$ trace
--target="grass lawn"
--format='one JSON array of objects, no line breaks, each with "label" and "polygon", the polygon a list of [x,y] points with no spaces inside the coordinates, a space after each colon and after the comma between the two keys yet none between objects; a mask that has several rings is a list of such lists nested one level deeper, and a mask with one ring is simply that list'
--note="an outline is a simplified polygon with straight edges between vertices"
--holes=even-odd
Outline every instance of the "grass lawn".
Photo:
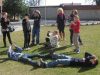
[{"label": "grass lawn", "polygon": [[[7,48],[2,48],[3,44],[2,39],[2,37],[0,37],[0,75],[100,75],[100,64],[95,68],[89,68],[73,67],[64,67],[48,68],[40,68],[34,69],[32,66],[28,65],[18,62],[10,60],[7,59],[7,53],[6,55]],[[66,34],[66,41],[61,41],[61,48],[57,49],[56,48],[56,53],[62,53],[68,55],[72,55],[70,56],[82,58],[84,55],[84,53],[85,51],[90,52],[98,56],[98,57],[100,61],[100,25],[95,25],[91,26],[81,26],[81,37],[83,41],[83,45],[84,44],[80,49],[81,49],[81,53],[79,54],[74,54],[70,52],[73,50],[73,47],[70,47],[69,38],[69,31],[67,26],[65,30]],[[23,35],[22,31],[18,31],[20,32],[14,32],[11,34],[13,42],[22,47],[23,47]],[[43,45],[38,45],[40,46],[35,46],[30,49],[32,50],[26,51],[23,52],[27,53],[42,53],[42,54],[47,52],[47,50],[43,49]],[[52,31],[56,30],[56,27],[41,27],[41,34],[40,32],[41,36],[40,41],[42,44],[45,40],[44,39],[46,35],[46,33],[48,30]]]}]

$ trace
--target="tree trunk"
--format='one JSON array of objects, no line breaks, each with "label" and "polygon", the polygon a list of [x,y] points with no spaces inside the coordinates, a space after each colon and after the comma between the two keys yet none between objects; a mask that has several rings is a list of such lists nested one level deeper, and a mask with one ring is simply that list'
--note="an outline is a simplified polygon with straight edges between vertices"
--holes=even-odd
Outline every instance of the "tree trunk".
[{"label": "tree trunk", "polygon": [[14,22],[16,19],[15,20],[16,15],[14,12],[14,14]]}]

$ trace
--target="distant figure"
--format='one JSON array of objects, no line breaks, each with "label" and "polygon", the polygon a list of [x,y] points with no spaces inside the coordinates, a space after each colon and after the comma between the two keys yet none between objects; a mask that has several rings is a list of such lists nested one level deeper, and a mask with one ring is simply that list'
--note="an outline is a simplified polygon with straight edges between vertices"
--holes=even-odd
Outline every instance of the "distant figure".
[{"label": "distant figure", "polygon": [[6,39],[6,35],[7,36],[10,44],[12,44],[12,39],[11,41],[10,33],[8,27],[10,21],[8,17],[8,13],[7,12],[3,12],[2,14],[1,23],[1,30],[3,35],[3,39],[4,47],[7,47]]},{"label": "distant figure", "polygon": [[30,48],[29,49],[30,40],[31,28],[31,26],[29,20],[29,15],[27,14],[25,14],[25,16],[22,22],[22,26],[24,35],[24,49],[29,50]]},{"label": "distant figure", "polygon": [[[32,41],[31,46],[34,46],[36,44],[37,46],[40,42],[39,38],[40,40],[40,22],[41,18],[40,11],[39,10],[35,10],[33,14],[33,17],[32,17],[34,20],[33,28],[32,33]],[[36,37],[36,41],[35,39]],[[35,44],[35,42],[36,42],[36,43]]]},{"label": "distant figure", "polygon": [[57,22],[56,20],[57,24],[57,27],[59,31],[60,37],[62,40],[65,40],[65,34],[64,30],[65,26],[65,17],[64,12],[62,8],[58,8],[57,13]]},{"label": "distant figure", "polygon": [[[72,12],[69,18],[69,22],[72,23],[70,22],[74,20],[74,16],[77,15],[78,17],[78,11],[76,10],[72,10]],[[73,43],[73,39],[72,41],[73,37],[73,32],[72,28],[73,28],[71,24],[70,23],[69,29],[70,33],[70,42],[72,46],[74,45]],[[80,45],[83,45],[82,41],[79,35],[79,40],[78,38]]]}]

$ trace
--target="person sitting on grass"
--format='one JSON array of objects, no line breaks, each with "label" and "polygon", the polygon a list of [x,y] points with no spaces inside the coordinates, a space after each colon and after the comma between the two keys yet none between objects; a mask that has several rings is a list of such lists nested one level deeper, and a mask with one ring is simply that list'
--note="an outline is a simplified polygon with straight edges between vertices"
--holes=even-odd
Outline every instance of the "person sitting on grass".
[{"label": "person sitting on grass", "polygon": [[46,40],[45,47],[46,48],[53,48],[61,46],[59,44],[59,38],[60,40],[59,35],[57,31],[52,32],[48,31],[47,34],[47,36],[45,40]]},{"label": "person sitting on grass", "polygon": [[74,58],[70,56],[65,55],[53,54],[49,55],[51,54],[47,55],[44,55],[46,56],[40,55],[41,58],[47,57],[45,58],[49,57],[50,58],[57,59],[50,62],[46,62],[41,59],[41,65],[40,66],[45,68],[49,68],[63,66],[72,66],[76,67],[74,66],[78,67],[76,66],[85,67],[96,67],[98,64],[98,58],[94,55],[91,54],[87,52],[85,53],[85,57],[81,59],[79,58]]},{"label": "person sitting on grass", "polygon": [[[13,46],[10,46],[7,53],[9,58],[12,60],[17,61],[31,65],[34,67],[39,67],[39,63],[32,60],[32,58],[36,55],[26,54],[22,53],[23,49],[19,47],[13,45]],[[13,50],[13,47],[15,47],[15,49],[16,51]]]}]

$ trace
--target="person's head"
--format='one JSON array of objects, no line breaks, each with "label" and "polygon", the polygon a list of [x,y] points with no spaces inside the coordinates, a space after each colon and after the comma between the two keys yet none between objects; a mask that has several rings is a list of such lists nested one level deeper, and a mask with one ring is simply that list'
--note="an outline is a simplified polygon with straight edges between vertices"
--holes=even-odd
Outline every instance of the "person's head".
[{"label": "person's head", "polygon": [[40,11],[39,10],[35,10],[33,14],[35,15],[33,16],[39,16],[40,15]]},{"label": "person's head", "polygon": [[76,9],[74,9],[73,12],[74,15],[78,15],[78,10]]},{"label": "person's head", "polygon": [[6,18],[8,17],[8,13],[7,12],[3,12],[2,15],[5,19]]},{"label": "person's head", "polygon": [[64,12],[65,11],[61,8],[58,8],[57,13],[58,14],[63,14]]},{"label": "person's head", "polygon": [[25,14],[24,18],[28,20],[29,19],[29,15],[27,14]]},{"label": "person's head", "polygon": [[89,60],[91,63],[93,68],[94,67],[98,65],[98,59],[95,55],[91,55],[93,56],[90,56],[90,60]]},{"label": "person's head", "polygon": [[54,31],[53,34],[54,35],[58,35],[58,31]]},{"label": "person's head", "polygon": [[74,18],[74,22],[78,21],[79,20],[79,16],[77,15],[75,15]]},{"label": "person's head", "polygon": [[47,34],[48,38],[50,35],[51,31],[48,31]]}]

